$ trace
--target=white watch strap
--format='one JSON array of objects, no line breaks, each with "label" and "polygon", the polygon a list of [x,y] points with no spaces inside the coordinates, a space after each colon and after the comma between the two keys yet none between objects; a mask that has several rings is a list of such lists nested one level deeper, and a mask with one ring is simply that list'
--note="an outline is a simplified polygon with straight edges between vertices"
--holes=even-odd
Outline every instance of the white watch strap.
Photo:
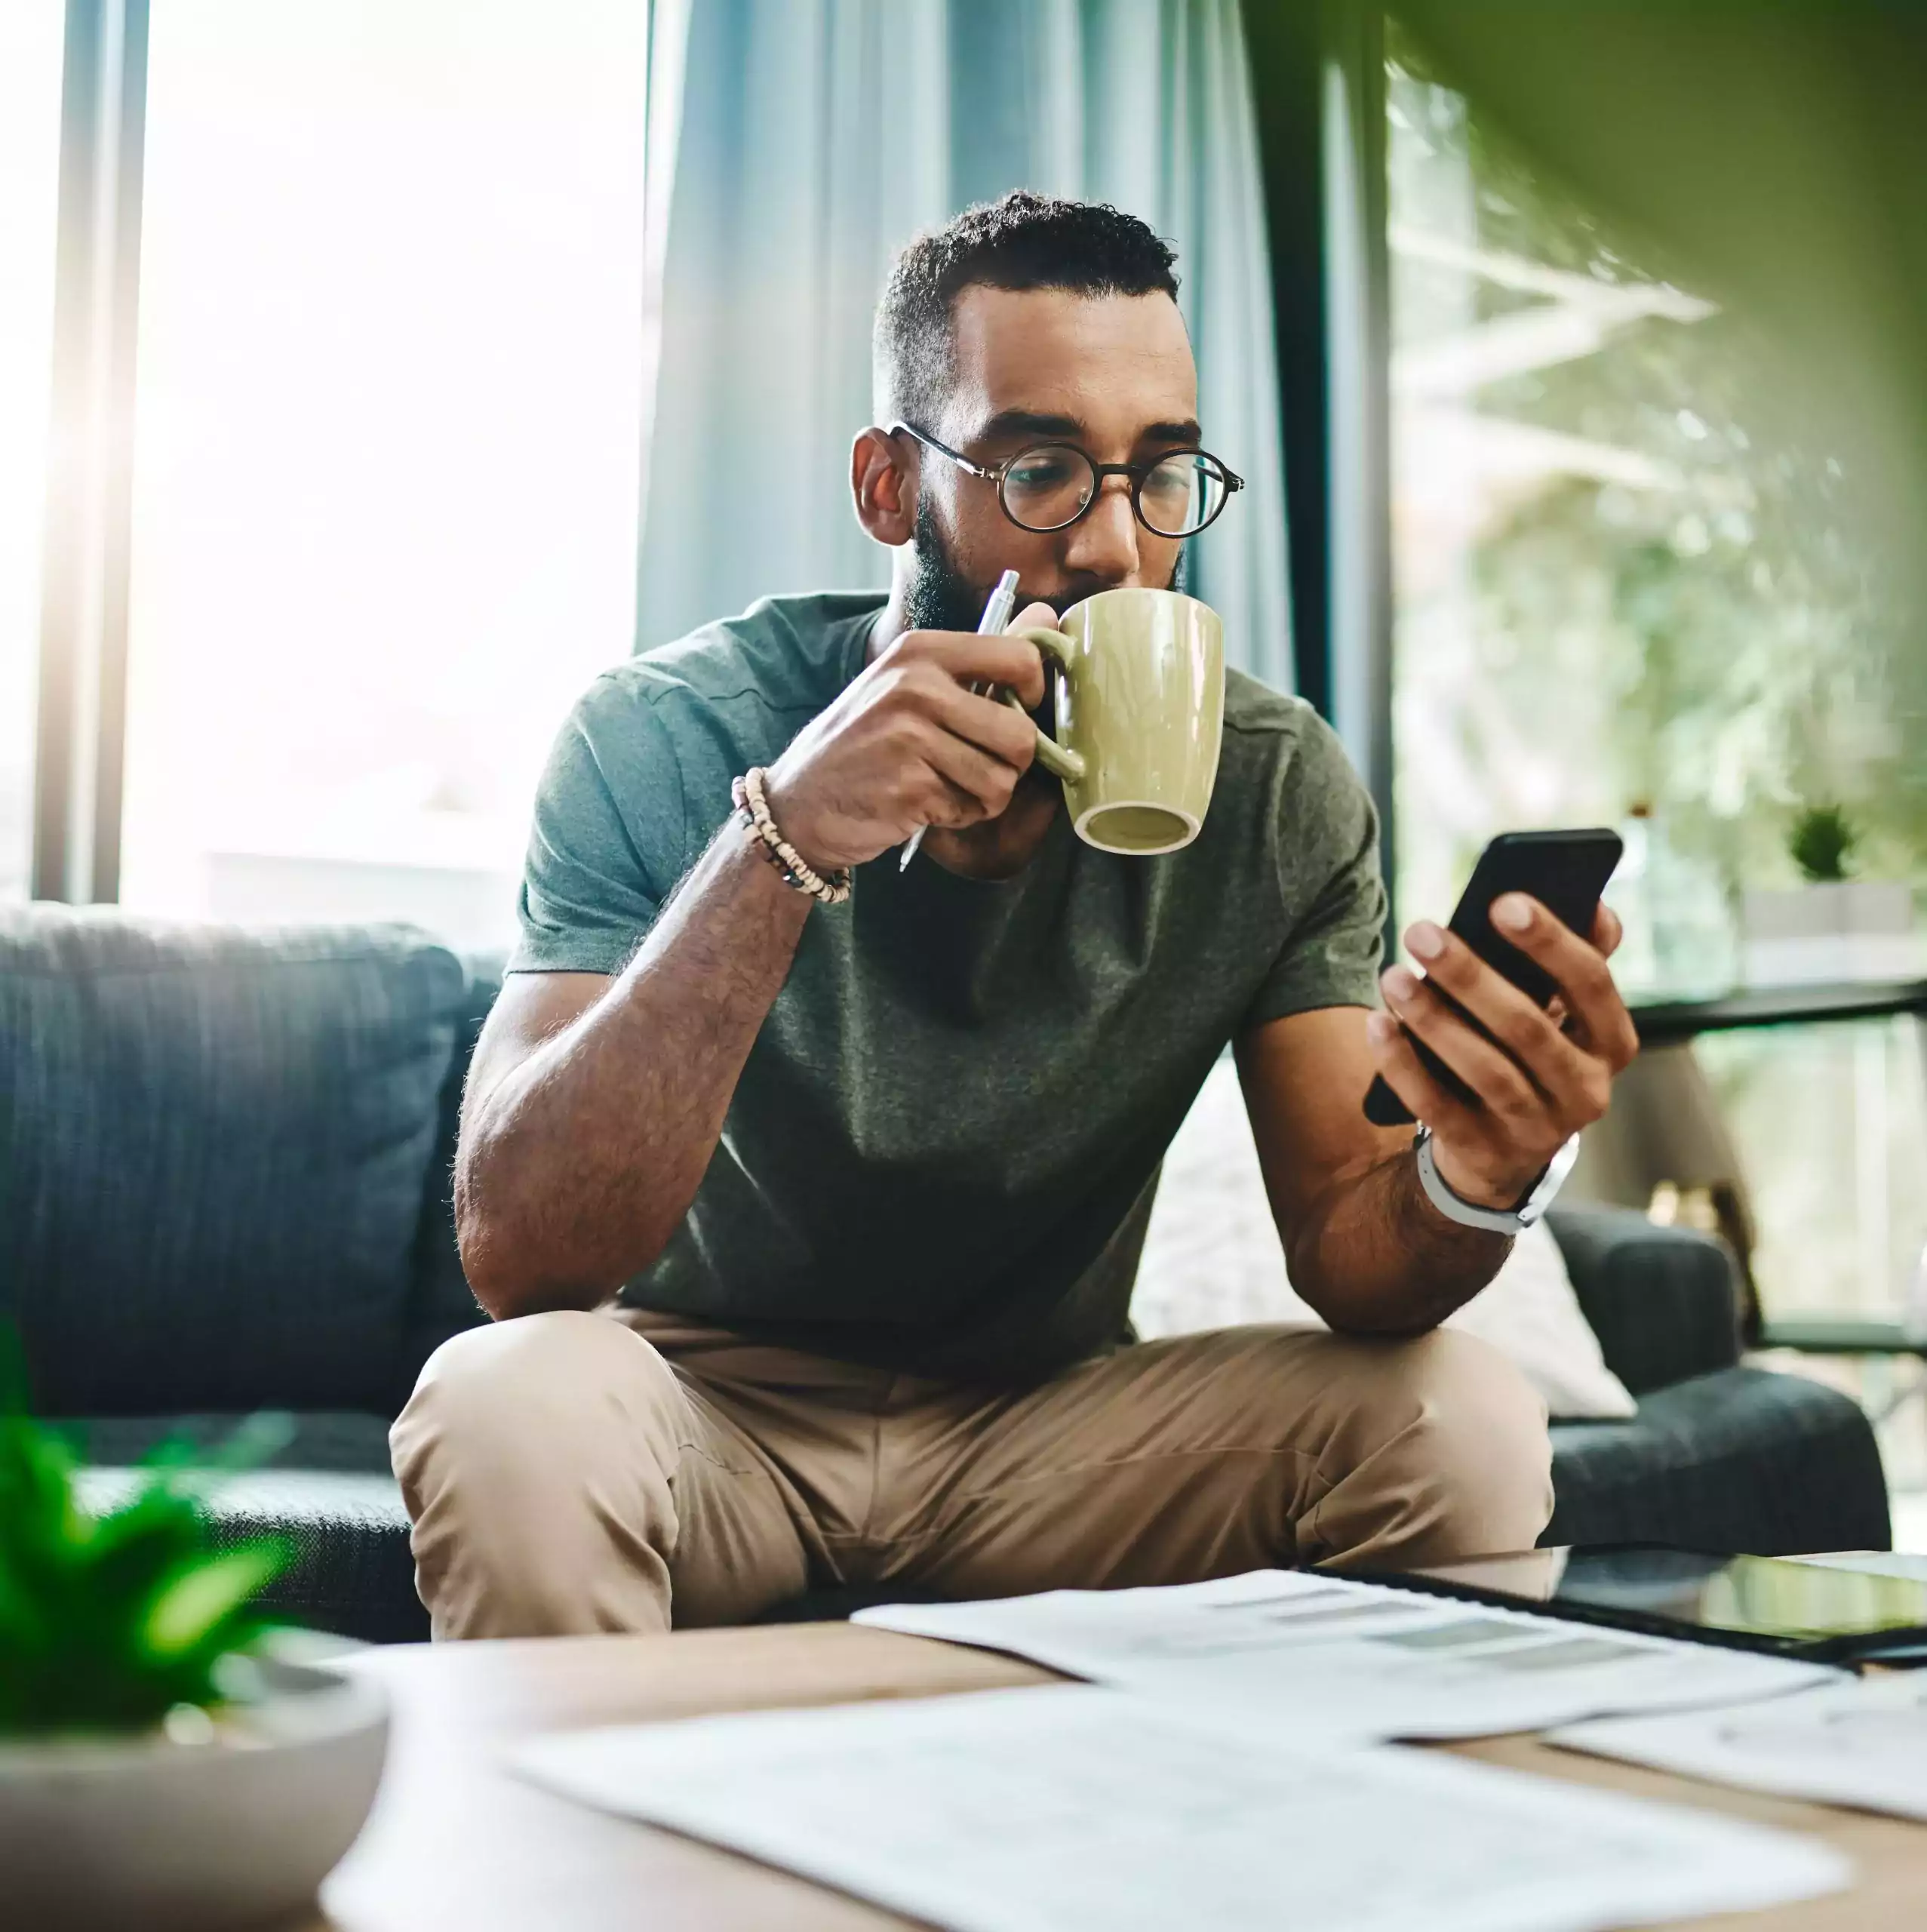
[{"label": "white watch strap", "polygon": [[1421,1186],[1431,1204],[1447,1218],[1459,1224],[1512,1236],[1539,1220],[1552,1202],[1577,1159],[1581,1137],[1575,1134],[1561,1148],[1521,1204],[1511,1210],[1492,1209],[1467,1201],[1456,1194],[1438,1171],[1433,1151],[1431,1129],[1421,1125],[1414,1141],[1414,1152]]}]

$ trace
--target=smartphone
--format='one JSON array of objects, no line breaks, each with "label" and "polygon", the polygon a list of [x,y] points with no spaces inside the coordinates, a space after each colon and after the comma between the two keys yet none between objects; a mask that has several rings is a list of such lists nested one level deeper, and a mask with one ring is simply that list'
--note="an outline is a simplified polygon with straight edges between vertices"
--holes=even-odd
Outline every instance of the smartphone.
[{"label": "smartphone", "polygon": [[[1517,891],[1536,899],[1566,926],[1584,937],[1591,932],[1601,894],[1623,854],[1622,840],[1610,828],[1510,832],[1498,835],[1486,848],[1450,920],[1449,931],[1543,1008],[1558,990],[1554,980],[1537,963],[1500,937],[1491,924],[1490,909],[1497,897]],[[1387,1081],[1376,1078],[1365,1098],[1364,1114],[1375,1124],[1388,1127],[1412,1123],[1414,1118]],[[1478,1106],[1477,1098],[1430,1048],[1409,1032],[1407,1036],[1426,1068],[1443,1087],[1468,1105]],[[1449,1001],[1478,1032],[1487,1032],[1475,1019]]]}]

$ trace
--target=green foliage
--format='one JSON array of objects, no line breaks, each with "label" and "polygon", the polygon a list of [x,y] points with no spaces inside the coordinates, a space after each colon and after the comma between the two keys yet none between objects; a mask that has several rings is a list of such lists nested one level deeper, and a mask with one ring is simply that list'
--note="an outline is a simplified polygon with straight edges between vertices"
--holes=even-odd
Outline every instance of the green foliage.
[{"label": "green foliage", "polygon": [[[1649,801],[1670,851],[1711,870],[1735,904],[1744,887],[1778,884],[1790,873],[1787,821],[1809,798],[1836,801],[1864,868],[1904,878],[1927,865],[1927,612],[1910,601],[1911,579],[1874,543],[1879,482],[1834,454],[1836,426],[1750,318],[1724,312],[1692,322],[1655,315],[1618,327],[1598,350],[1489,380],[1477,393],[1479,416],[1614,454],[1624,478],[1574,474],[1492,500],[1495,515],[1475,537],[1471,657],[1446,700],[1406,728],[1455,738],[1442,768],[1472,774],[1494,797],[1463,811],[1465,869],[1489,826],[1528,820],[1512,773],[1529,763],[1556,778],[1561,817],[1618,817],[1632,799]],[[1469,158],[1481,248],[1615,287],[1643,279],[1622,244],[1446,92],[1406,86],[1394,98],[1425,135],[1447,162],[1409,162],[1405,202],[1435,227],[1464,218],[1449,198],[1433,215],[1423,197],[1455,183],[1449,157]],[[1474,286],[1474,316],[1461,319],[1462,269],[1402,263],[1406,306],[1436,331],[1497,320],[1540,298],[1483,278]]]},{"label": "green foliage", "polygon": [[249,1604],[285,1566],[292,1552],[281,1538],[265,1539],[217,1553],[207,1549],[202,1498],[210,1478],[256,1461],[272,1446],[280,1425],[264,1418],[247,1426],[211,1458],[177,1444],[156,1452],[134,1497],[106,1515],[90,1514],[76,1495],[74,1458],[62,1438],[26,1416],[16,1374],[0,1374],[0,1734],[143,1730],[179,1704],[208,1707],[222,1702],[216,1668],[223,1657],[253,1643],[268,1626]]},{"label": "green foliage", "polygon": [[1843,809],[1836,804],[1806,808],[1796,817],[1789,840],[1789,852],[1806,879],[1815,883],[1836,882],[1846,879],[1856,840],[1855,831]]}]

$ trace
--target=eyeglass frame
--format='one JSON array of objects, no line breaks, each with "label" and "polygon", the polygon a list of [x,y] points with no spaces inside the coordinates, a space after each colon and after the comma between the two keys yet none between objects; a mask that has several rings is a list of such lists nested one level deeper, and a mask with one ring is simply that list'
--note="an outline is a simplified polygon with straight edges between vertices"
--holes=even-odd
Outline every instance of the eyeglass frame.
[{"label": "eyeglass frame", "polygon": [[[995,484],[999,509],[1013,526],[1031,534],[1054,534],[1074,528],[1097,506],[1106,477],[1117,474],[1131,479],[1130,500],[1134,518],[1149,533],[1167,541],[1186,541],[1212,527],[1234,494],[1246,487],[1244,480],[1213,453],[1197,446],[1169,450],[1151,461],[1139,463],[1101,463],[1078,445],[1063,438],[1045,438],[1027,445],[995,466],[981,465],[901,419],[890,425],[890,435],[906,435],[918,445],[943,457],[970,475]],[[1089,499],[1073,516],[1059,525],[1040,528],[1022,522],[1010,510],[1004,496],[1004,481],[1010,469],[1025,457],[1044,448],[1070,448],[1084,458],[1094,473],[1095,484]],[[1224,497],[1205,521],[1181,535],[1157,529],[1145,515],[1141,504],[1142,491],[1151,472],[1173,457],[1189,455],[1207,457],[1222,474],[1225,485]]]}]

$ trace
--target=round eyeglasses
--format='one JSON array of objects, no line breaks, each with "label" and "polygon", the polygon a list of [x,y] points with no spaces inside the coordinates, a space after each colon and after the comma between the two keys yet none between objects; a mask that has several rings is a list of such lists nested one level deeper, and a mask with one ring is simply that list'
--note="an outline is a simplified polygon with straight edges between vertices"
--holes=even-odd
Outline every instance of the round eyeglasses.
[{"label": "round eyeglasses", "polygon": [[1071,527],[1090,511],[1104,478],[1117,474],[1129,479],[1133,512],[1145,528],[1160,537],[1178,540],[1197,534],[1215,521],[1231,494],[1244,488],[1243,481],[1216,457],[1200,449],[1178,450],[1141,464],[1102,464],[1074,445],[1053,441],[1028,447],[994,466],[980,465],[905,422],[898,422],[890,433],[903,434],[970,474],[997,485],[1000,508],[1010,521],[1031,534],[1050,534]]}]

